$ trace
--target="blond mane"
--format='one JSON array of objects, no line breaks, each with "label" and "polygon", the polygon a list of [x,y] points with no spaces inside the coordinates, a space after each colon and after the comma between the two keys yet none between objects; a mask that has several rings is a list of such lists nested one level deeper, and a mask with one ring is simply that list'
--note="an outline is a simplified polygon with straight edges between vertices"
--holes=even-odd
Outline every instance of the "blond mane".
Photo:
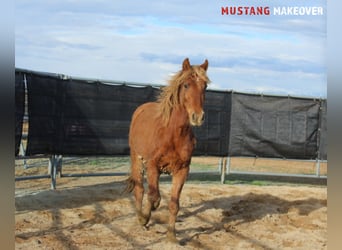
[{"label": "blond mane", "polygon": [[167,124],[169,121],[173,107],[177,105],[182,104],[180,98],[179,100],[180,85],[186,81],[192,74],[197,74],[195,75],[209,84],[210,82],[205,70],[201,66],[195,65],[197,66],[191,66],[190,70],[182,71],[182,70],[177,73],[170,78],[167,86],[163,87],[157,101],[160,105],[160,112],[163,121]]}]

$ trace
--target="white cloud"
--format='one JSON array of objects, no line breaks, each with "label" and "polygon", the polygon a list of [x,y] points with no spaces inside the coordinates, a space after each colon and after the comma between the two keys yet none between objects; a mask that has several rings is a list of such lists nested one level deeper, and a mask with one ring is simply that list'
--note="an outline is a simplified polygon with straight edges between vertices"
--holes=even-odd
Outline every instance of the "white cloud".
[{"label": "white cloud", "polygon": [[[171,73],[179,70],[183,59],[188,56],[193,64],[201,64],[206,57],[209,61],[209,74],[214,88],[234,89],[238,91],[249,90],[285,93],[308,94],[318,96],[326,96],[325,63],[325,17],[307,17],[300,19],[293,17],[237,17],[220,16],[220,5],[233,3],[218,1],[160,1],[156,2],[146,1],[35,1],[17,0],[16,5],[16,67],[65,74],[82,77],[163,84]],[[286,4],[307,4],[309,1],[297,1],[287,0]],[[266,4],[285,5],[285,1],[275,0]],[[326,5],[324,0],[315,0],[313,5]],[[260,5],[260,1],[248,1],[249,5]],[[236,0],[233,4],[247,3]]]}]

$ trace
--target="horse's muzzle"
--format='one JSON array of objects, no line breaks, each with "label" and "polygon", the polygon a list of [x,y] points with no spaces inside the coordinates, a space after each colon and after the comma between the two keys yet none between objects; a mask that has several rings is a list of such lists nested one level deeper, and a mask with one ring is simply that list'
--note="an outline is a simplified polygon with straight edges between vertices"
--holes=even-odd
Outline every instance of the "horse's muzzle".
[{"label": "horse's muzzle", "polygon": [[204,120],[204,113],[202,110],[200,113],[195,113],[194,111],[191,115],[190,120],[190,124],[193,126],[201,126],[203,124]]}]

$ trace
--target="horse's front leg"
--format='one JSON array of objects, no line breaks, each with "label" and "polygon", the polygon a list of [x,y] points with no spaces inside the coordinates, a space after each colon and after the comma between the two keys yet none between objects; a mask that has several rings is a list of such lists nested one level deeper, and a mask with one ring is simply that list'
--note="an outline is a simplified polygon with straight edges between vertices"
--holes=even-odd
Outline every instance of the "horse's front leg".
[{"label": "horse's front leg", "polygon": [[189,167],[186,167],[179,170],[175,173],[173,174],[172,181],[171,196],[169,206],[169,220],[167,236],[168,239],[173,242],[178,242],[176,238],[175,228],[175,224],[177,216],[179,209],[179,200],[182,189],[189,172]]}]

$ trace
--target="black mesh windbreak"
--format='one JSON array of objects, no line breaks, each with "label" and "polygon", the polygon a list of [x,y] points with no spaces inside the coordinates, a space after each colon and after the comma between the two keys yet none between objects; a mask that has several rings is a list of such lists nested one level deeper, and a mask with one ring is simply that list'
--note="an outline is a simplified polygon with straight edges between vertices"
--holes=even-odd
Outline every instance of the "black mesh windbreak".
[{"label": "black mesh windbreak", "polygon": [[69,154],[85,154],[108,155],[129,155],[128,137],[131,118],[134,111],[141,104],[155,99],[158,92],[157,89],[150,87],[139,88],[122,85],[115,86],[98,83],[97,84],[78,81],[71,81],[66,86],[64,105],[62,135],[64,145],[63,150]]},{"label": "black mesh windbreak", "polygon": [[23,120],[24,116],[25,108],[25,89],[23,73],[19,72],[16,72],[15,75],[15,156],[18,156],[19,152],[20,145],[22,137]]},{"label": "black mesh windbreak", "polygon": [[45,76],[40,76],[32,74],[28,82],[29,100],[29,114],[30,120],[27,155],[43,154],[84,155],[118,155],[129,154],[128,140],[129,126],[131,117],[136,107],[145,102],[155,99],[158,90],[151,87],[130,87],[122,85],[115,86],[92,82],[69,80],[62,80],[57,78]]},{"label": "black mesh windbreak", "polygon": [[[143,103],[156,100],[159,90],[152,87],[132,87],[124,85],[109,85],[79,80],[63,80],[55,76],[47,76],[36,74],[29,74],[27,78],[28,84],[29,99],[28,106],[30,120],[27,155],[44,154],[85,155],[129,155],[128,137],[130,121],[134,110]],[[205,110],[205,123],[194,131],[197,139],[195,154],[202,155],[228,155],[230,104],[230,93],[209,91],[206,93]]]},{"label": "black mesh windbreak", "polygon": [[320,100],[303,99],[284,97],[277,97],[234,93],[232,99],[232,109],[230,139],[230,156],[249,156],[306,159],[315,159],[317,156],[317,142],[319,119],[319,115]]},{"label": "black mesh windbreak", "polygon": [[230,122],[231,100],[231,92],[207,91],[205,97],[204,109],[205,113],[205,121],[201,127],[195,127],[194,130],[197,142],[195,148],[194,155],[201,155],[224,156],[228,155],[229,132]]},{"label": "black mesh windbreak", "polygon": [[[130,121],[134,110],[140,105],[146,102],[155,100],[160,90],[150,86],[141,87],[122,85],[116,85],[84,80],[66,79],[54,74],[43,74],[24,71],[27,80],[29,129],[26,155],[49,154],[76,155],[129,155],[128,137]],[[302,98],[267,96],[207,90],[204,104],[205,116],[205,123],[200,127],[195,127],[194,131],[197,142],[194,155],[233,156],[252,156],[278,158],[309,159],[327,159],[327,129],[326,100]],[[20,144],[22,124],[24,113],[24,95],[23,72],[16,69],[16,156]]]},{"label": "black mesh windbreak", "polygon": [[61,128],[61,115],[62,99],[64,88],[64,82],[55,77],[41,76],[33,74],[26,74],[28,93],[28,114],[29,118],[28,143],[26,153],[27,155],[59,153],[59,145],[62,139],[58,137],[62,133]]}]

